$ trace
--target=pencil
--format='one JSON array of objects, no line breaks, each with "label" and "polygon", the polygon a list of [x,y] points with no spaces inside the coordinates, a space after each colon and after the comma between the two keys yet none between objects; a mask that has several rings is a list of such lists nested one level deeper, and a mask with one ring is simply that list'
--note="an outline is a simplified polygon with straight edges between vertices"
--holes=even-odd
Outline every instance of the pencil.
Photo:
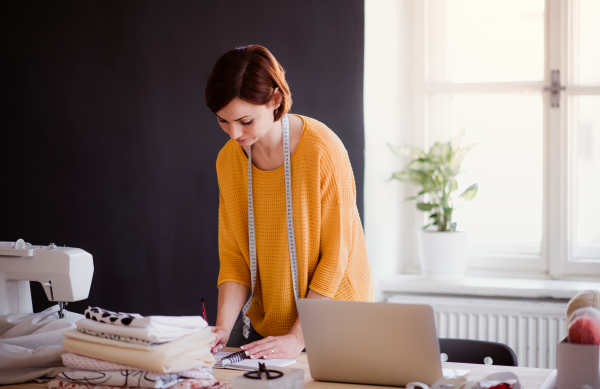
[{"label": "pencil", "polygon": [[203,312],[204,320],[207,321],[207,319],[205,307],[204,299],[201,299],[202,306]]}]

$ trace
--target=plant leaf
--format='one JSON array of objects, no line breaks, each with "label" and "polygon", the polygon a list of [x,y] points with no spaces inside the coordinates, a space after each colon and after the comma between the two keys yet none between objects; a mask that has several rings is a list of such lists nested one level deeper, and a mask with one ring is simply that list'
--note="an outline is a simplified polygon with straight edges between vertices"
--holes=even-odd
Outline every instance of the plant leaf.
[{"label": "plant leaf", "polygon": [[435,206],[435,204],[426,203],[420,202],[419,201],[416,205],[418,210],[425,211],[431,211]]},{"label": "plant leaf", "polygon": [[469,201],[473,199],[476,195],[478,191],[478,185],[479,184],[475,183],[471,185],[458,197],[462,197],[465,201]]},{"label": "plant leaf", "polygon": [[410,196],[412,197],[407,197],[403,200],[405,201],[416,200],[417,198],[417,196]]},{"label": "plant leaf", "polygon": [[463,126],[459,132],[453,137],[451,138],[450,143],[453,150],[458,150],[464,138],[465,134],[465,127]]},{"label": "plant leaf", "polygon": [[460,167],[465,157],[471,149],[479,144],[480,143],[473,143],[459,149],[454,153],[450,161],[450,162],[449,166],[452,171],[456,171],[456,174],[458,174],[460,169]]},{"label": "plant leaf", "polygon": [[445,143],[437,142],[430,148],[428,156],[430,161],[436,164],[445,165],[449,162],[452,155],[452,149],[449,142]]},{"label": "plant leaf", "polygon": [[458,190],[458,181],[457,183],[456,179],[452,178],[452,180],[449,189],[449,193],[451,193],[457,190]]},{"label": "plant leaf", "polygon": [[410,162],[407,166],[408,169],[414,171],[418,171],[426,173],[430,173],[436,170],[436,165],[427,159],[425,158],[420,158]]},{"label": "plant leaf", "polygon": [[398,156],[412,159],[425,158],[427,157],[427,154],[422,150],[415,147],[405,146],[394,146],[388,143],[386,143],[392,152]]}]

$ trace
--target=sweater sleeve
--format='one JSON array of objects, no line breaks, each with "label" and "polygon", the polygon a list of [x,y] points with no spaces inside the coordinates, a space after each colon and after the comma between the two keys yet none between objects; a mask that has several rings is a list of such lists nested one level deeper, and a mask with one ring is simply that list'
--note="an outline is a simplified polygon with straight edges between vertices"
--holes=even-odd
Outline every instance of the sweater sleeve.
[{"label": "sweater sleeve", "polygon": [[342,145],[335,155],[325,157],[322,162],[321,191],[321,217],[320,240],[320,259],[312,278],[309,288],[320,294],[330,298],[334,298],[345,275],[349,257],[352,255],[352,249],[353,229],[356,204],[354,179],[349,159]]},{"label": "sweater sleeve", "polygon": [[222,195],[220,195],[219,214],[219,223],[218,240],[219,250],[220,268],[217,287],[225,282],[230,281],[245,285],[251,289],[251,278],[249,269],[235,237],[234,232],[230,223],[229,219]]}]

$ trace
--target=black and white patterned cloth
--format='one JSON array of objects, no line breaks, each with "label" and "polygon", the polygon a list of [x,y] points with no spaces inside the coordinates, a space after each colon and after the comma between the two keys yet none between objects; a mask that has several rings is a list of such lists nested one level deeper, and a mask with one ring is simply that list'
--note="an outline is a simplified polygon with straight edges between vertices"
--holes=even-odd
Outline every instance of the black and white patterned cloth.
[{"label": "black and white patterned cloth", "polygon": [[143,316],[136,314],[109,311],[98,307],[89,307],[85,311],[85,317],[92,320],[104,323],[120,325],[129,326],[132,325],[132,326],[141,327],[138,325],[132,324],[135,319],[143,319]]},{"label": "black and white patterned cloth", "polygon": [[138,344],[146,346],[154,346],[162,344],[160,343],[152,342],[144,339],[140,339],[128,336],[124,336],[116,334],[108,334],[94,331],[82,328],[77,328],[77,330],[88,335],[90,335],[108,339],[116,340],[128,343]]},{"label": "black and white patterned cloth", "polygon": [[[188,334],[207,328],[209,324],[200,316],[142,316],[138,314],[118,312],[111,311],[97,307],[89,307],[85,311],[85,319],[104,328],[107,324],[113,328],[121,328],[131,330],[143,328],[157,335],[163,336],[174,335],[182,336]],[[139,337],[132,333],[123,333],[119,331],[114,331],[82,326],[78,321],[78,327],[108,334],[112,333],[125,336],[131,336],[140,339],[153,340],[146,337]]]}]

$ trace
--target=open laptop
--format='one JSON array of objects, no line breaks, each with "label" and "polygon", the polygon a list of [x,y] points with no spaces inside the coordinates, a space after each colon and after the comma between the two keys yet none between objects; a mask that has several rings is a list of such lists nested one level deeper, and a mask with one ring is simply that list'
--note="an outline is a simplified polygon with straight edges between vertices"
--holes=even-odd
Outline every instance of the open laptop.
[{"label": "open laptop", "polygon": [[298,299],[297,306],[301,322],[311,377],[316,380],[394,386],[405,386],[408,382],[417,381],[430,385],[442,377],[442,370],[439,346],[432,307],[425,305],[362,302],[310,299]]}]

